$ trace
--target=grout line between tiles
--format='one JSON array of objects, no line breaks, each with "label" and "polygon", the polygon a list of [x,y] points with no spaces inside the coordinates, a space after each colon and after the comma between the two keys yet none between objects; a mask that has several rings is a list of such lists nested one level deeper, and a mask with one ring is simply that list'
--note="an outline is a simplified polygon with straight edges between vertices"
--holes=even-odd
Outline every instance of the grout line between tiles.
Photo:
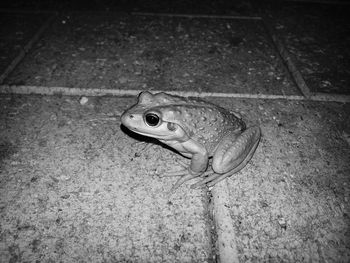
[{"label": "grout line between tiles", "polygon": [[304,96],[309,100],[312,94],[304,79],[302,75],[296,66],[291,55],[283,43],[277,36],[274,31],[273,28],[272,24],[267,17],[266,15],[262,21],[265,28],[267,32],[267,34],[271,39],[282,60],[286,66],[294,81],[298,88]]},{"label": "grout line between tiles", "polygon": [[193,14],[181,14],[161,13],[141,12],[133,12],[130,14],[138,16],[150,16],[169,17],[174,17],[193,18],[205,18],[224,19],[233,19],[252,20],[260,20],[263,19],[259,16],[244,16],[236,15],[238,16],[230,15],[213,15]]},{"label": "grout line between tiles", "polygon": [[215,185],[211,190],[213,202],[213,215],[217,236],[217,245],[218,255],[221,263],[238,263],[239,260],[236,242],[237,238],[235,233],[234,224],[233,226],[234,221],[230,214],[230,206],[229,191],[227,185],[226,180],[223,180]]},{"label": "grout line between tiles", "polygon": [[34,10],[16,9],[12,9],[0,8],[0,13],[17,14],[55,14],[55,12],[54,11],[46,10]]},{"label": "grout line between tiles", "polygon": [[286,2],[292,2],[306,4],[321,4],[338,5],[349,5],[350,3],[346,1],[338,0],[286,0]]},{"label": "grout line between tiles", "polygon": [[[81,96],[136,96],[144,90],[118,89],[98,89],[94,88],[90,89],[84,88],[54,87],[39,86],[11,85],[0,85],[0,94],[28,94],[51,95]],[[317,93],[311,95],[309,99],[299,95],[286,95],[264,94],[255,94],[233,93],[207,92],[184,91],[152,90],[148,90],[154,93],[163,92],[173,95],[188,97],[198,97],[202,98],[207,97],[228,98],[249,99],[279,100],[303,101],[312,100],[310,101],[331,102],[339,102],[346,103],[350,102],[350,95],[325,94]]]}]

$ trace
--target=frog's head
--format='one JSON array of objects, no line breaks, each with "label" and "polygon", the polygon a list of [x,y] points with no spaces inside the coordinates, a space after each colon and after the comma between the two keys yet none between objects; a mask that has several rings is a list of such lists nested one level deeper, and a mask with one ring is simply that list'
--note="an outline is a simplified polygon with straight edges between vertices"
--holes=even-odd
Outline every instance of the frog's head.
[{"label": "frog's head", "polygon": [[168,102],[161,93],[153,95],[149,92],[141,92],[138,98],[138,102],[123,113],[121,119],[122,124],[132,131],[139,134],[161,140],[173,140],[186,141],[188,138],[185,131],[176,123],[168,120],[169,111],[167,106]]}]

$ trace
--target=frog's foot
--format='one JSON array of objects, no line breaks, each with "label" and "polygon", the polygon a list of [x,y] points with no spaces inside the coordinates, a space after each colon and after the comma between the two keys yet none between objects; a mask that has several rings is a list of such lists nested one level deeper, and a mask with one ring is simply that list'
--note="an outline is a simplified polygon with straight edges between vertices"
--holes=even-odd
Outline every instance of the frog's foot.
[{"label": "frog's foot", "polygon": [[179,165],[183,167],[183,169],[176,171],[169,171],[167,172],[162,174],[162,177],[168,177],[183,176],[187,175],[189,172],[187,166],[188,168],[189,164],[181,160],[176,160],[176,161]]},{"label": "frog's foot", "polygon": [[[175,171],[170,171],[163,174],[162,173],[162,177],[172,177],[183,176],[183,177],[188,175],[189,173],[188,169],[181,169],[183,170]],[[196,176],[197,177],[205,177],[209,175],[213,174],[213,172],[212,168],[208,168],[209,170]],[[189,180],[193,178],[188,179]]]},{"label": "frog's foot", "polygon": [[179,160],[176,160],[177,163],[184,168],[187,168],[189,165],[190,164],[183,161],[178,159]]},{"label": "frog's foot", "polygon": [[162,174],[162,177],[172,177],[183,176],[188,175],[189,172],[187,168],[185,167],[188,167],[188,165],[182,161],[176,161],[183,167],[185,168],[183,169],[175,171],[169,171],[165,173]]},{"label": "frog's foot", "polygon": [[[186,170],[186,175],[182,176],[175,184],[171,189],[169,193],[170,195],[174,193],[181,185],[187,181],[202,175],[201,173],[197,174],[199,173],[190,173],[188,172],[190,171]],[[204,173],[202,174],[204,174],[208,173],[206,172]]]},{"label": "frog's foot", "polygon": [[171,177],[184,176],[188,174],[188,169],[181,169],[183,170],[173,171],[169,171],[165,173],[162,174],[162,177]]}]

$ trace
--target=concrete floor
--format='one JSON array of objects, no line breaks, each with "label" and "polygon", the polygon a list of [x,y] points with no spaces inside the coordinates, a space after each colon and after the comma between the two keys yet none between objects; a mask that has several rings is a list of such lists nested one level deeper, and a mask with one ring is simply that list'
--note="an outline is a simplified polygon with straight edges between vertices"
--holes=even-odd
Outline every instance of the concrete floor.
[{"label": "concrete floor", "polygon": [[[349,53],[339,45],[330,45],[313,35],[305,39],[305,32],[293,30],[293,4],[288,3],[280,13],[277,8],[235,5],[231,7],[229,15],[262,16],[258,19],[183,18],[163,17],[118,16],[86,13],[72,14],[62,13],[50,20],[51,13],[42,13],[34,19],[32,13],[7,12],[2,18],[3,23],[9,22],[15,28],[1,27],[1,67],[3,84],[0,88],[0,206],[0,262],[218,262],[311,262],[346,262],[350,261],[349,236],[350,112],[345,59]],[[151,141],[134,137],[120,126],[120,114],[136,101],[136,93],[146,89],[170,91],[176,94],[200,96],[211,102],[241,114],[247,126],[261,125],[262,138],[256,153],[245,169],[226,180],[219,187],[193,190],[186,183],[170,199],[166,194],[177,179],[162,176],[166,171],[180,169],[181,156]],[[330,74],[333,64],[327,62],[332,55],[340,66],[338,75]],[[290,59],[302,78],[302,84],[285,60]],[[318,57],[302,47],[308,46],[324,52]],[[310,95],[307,99],[301,85],[305,85]],[[218,221],[227,223],[228,228],[221,229]],[[150,26],[154,35],[144,34]],[[146,24],[145,30],[137,25],[142,21]],[[218,202],[218,195],[224,198],[224,204]],[[86,96],[87,102],[82,104],[81,96]],[[227,244],[234,246],[225,251]]]}]

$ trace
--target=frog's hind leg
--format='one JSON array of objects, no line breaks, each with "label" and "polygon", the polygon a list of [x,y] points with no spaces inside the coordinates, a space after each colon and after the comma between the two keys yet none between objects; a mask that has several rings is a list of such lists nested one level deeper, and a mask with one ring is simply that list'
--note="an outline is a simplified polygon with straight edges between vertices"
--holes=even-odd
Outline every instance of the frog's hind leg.
[{"label": "frog's hind leg", "polygon": [[206,184],[209,186],[212,186],[224,179],[236,173],[245,167],[252,157],[258,145],[260,139],[261,133],[259,127],[253,127],[248,129],[233,141],[231,135],[224,138],[218,148],[214,157],[213,166],[213,170],[217,172],[203,179],[190,187],[196,188]]}]

